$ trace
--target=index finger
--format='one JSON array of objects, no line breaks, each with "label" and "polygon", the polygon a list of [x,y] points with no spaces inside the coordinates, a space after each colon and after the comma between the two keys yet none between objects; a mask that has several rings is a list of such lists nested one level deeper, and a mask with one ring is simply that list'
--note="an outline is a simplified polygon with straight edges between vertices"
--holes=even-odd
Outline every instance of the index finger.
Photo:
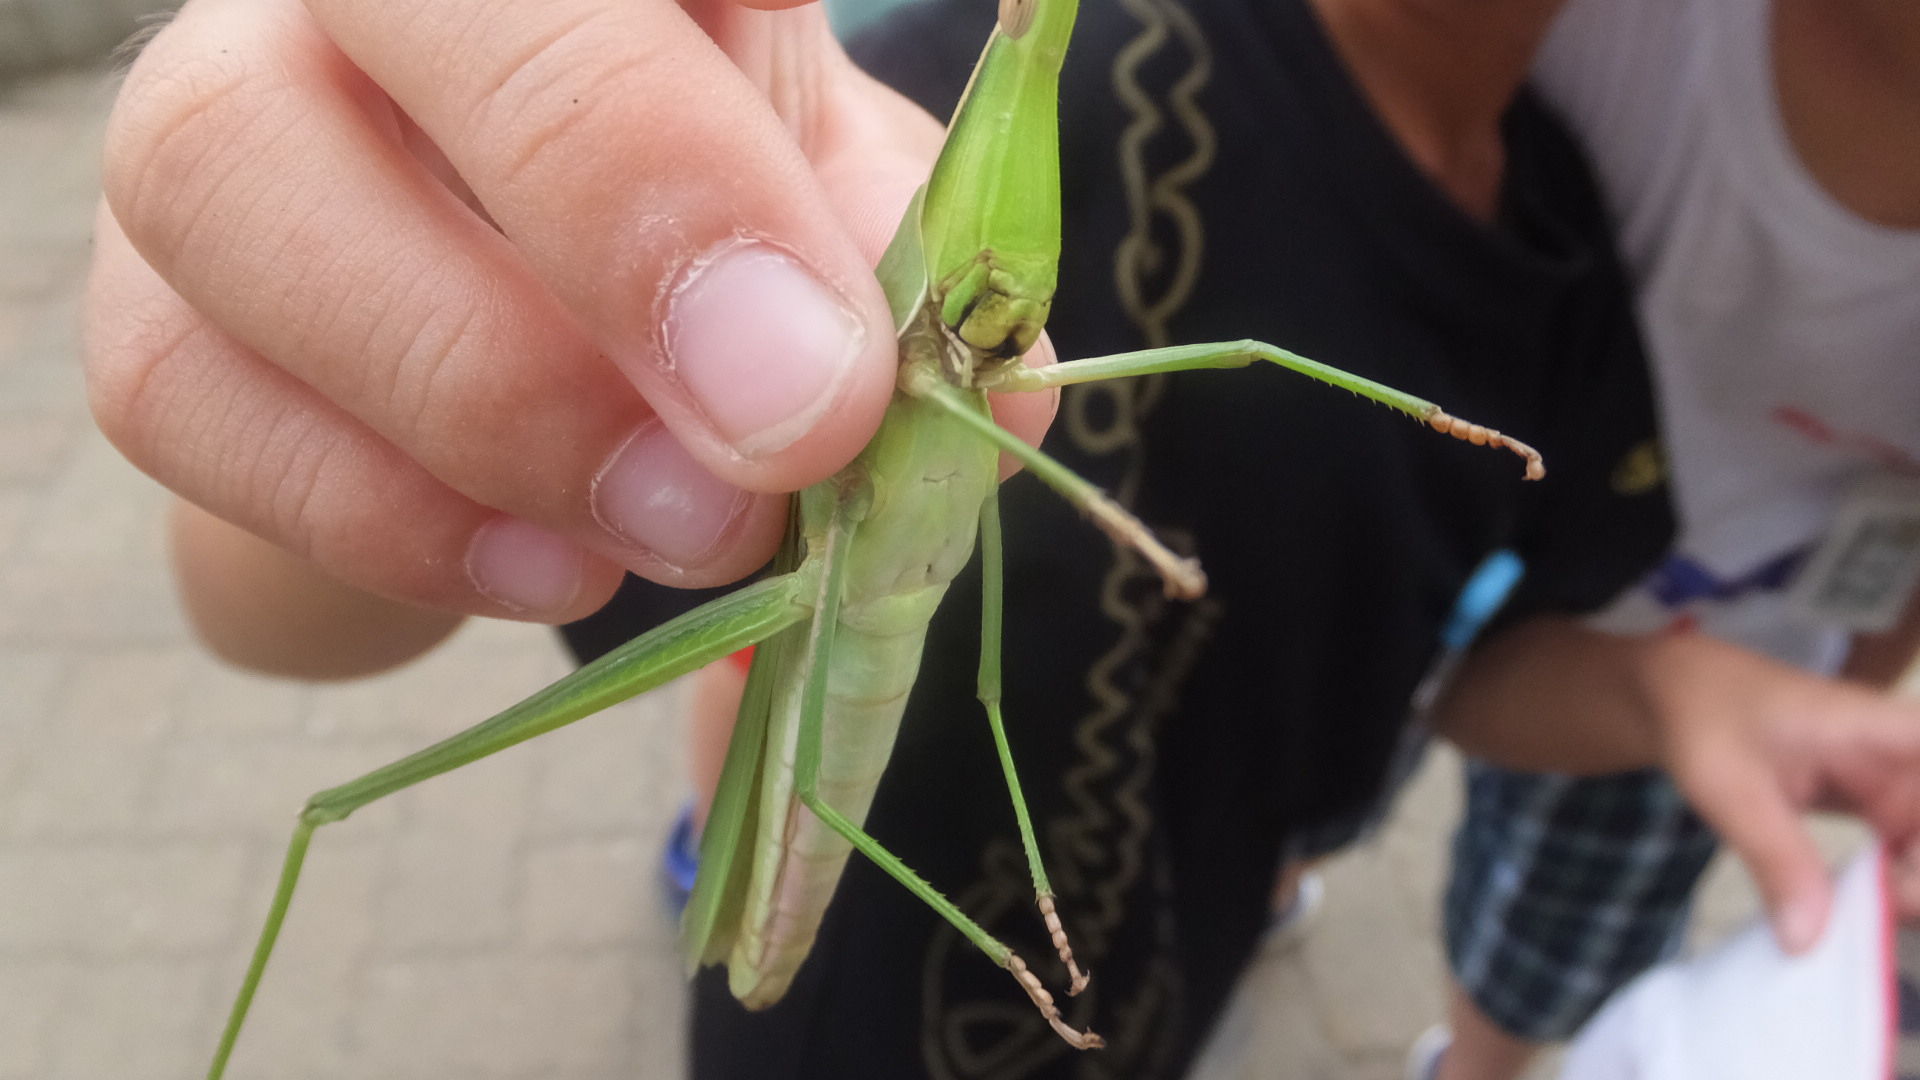
[{"label": "index finger", "polygon": [[1707,740],[1691,748],[1689,757],[1675,763],[1676,777],[1690,801],[1748,868],[1761,894],[1779,945],[1790,955],[1800,955],[1815,945],[1824,931],[1831,902],[1831,884],[1824,861],[1776,769],[1749,744],[1725,738]]},{"label": "index finger", "polygon": [[[896,364],[888,309],[870,268],[838,222],[799,148],[765,99],[679,7],[665,0],[306,0],[331,37],[434,141],[534,270],[700,462],[727,481],[756,490],[787,490],[823,478],[850,459],[869,438],[890,395]],[[837,49],[808,11],[782,48]]]}]

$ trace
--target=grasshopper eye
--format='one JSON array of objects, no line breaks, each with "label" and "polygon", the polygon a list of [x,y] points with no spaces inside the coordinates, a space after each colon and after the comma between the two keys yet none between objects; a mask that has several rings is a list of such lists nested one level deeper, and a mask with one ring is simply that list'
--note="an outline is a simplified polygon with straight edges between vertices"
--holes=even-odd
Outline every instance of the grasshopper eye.
[{"label": "grasshopper eye", "polygon": [[998,11],[998,19],[1001,31],[1010,38],[1016,39],[1024,35],[1031,25],[1039,0],[999,0]]}]

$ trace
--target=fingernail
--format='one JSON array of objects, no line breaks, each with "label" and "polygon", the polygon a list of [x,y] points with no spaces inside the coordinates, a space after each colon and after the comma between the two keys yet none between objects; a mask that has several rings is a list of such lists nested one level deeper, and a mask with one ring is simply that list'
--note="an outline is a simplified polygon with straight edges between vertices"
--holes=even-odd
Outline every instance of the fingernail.
[{"label": "fingernail", "polygon": [[865,342],[865,329],[846,302],[788,254],[765,242],[735,239],[692,261],[669,292],[663,318],[663,336],[669,364],[718,434],[740,454],[750,458],[781,450],[808,432],[830,405]]},{"label": "fingernail", "polygon": [[1822,918],[1821,906],[1816,902],[1805,898],[1787,901],[1778,914],[1776,926],[1783,950],[1791,955],[1799,955],[1811,949],[1817,942],[1820,935]]},{"label": "fingernail", "polygon": [[642,548],[678,570],[700,566],[752,500],[750,494],[712,476],[691,457],[663,424],[655,421],[645,425],[612,456],[594,480],[593,510],[600,523],[624,542]]},{"label": "fingernail", "polygon": [[503,516],[482,526],[475,534],[466,556],[466,569],[474,587],[491,599],[519,614],[555,614],[568,608],[577,596],[582,580],[582,557],[579,547],[556,533],[518,519]]}]

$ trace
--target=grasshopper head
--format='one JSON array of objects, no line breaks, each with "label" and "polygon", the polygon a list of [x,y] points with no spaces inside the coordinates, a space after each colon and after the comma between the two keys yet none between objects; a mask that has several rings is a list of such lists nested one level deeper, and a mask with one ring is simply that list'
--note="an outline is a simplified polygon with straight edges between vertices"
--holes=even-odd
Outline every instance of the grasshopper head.
[{"label": "grasshopper head", "polygon": [[1049,259],[1017,256],[986,250],[964,264],[937,284],[941,319],[958,341],[984,361],[1013,359],[1031,348],[1038,338],[1048,316],[1056,282],[1055,264]]}]

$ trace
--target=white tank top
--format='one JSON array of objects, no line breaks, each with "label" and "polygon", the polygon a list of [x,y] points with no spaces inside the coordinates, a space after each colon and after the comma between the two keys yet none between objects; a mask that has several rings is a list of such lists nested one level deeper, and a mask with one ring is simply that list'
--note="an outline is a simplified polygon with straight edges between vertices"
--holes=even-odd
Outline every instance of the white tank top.
[{"label": "white tank top", "polygon": [[1682,621],[1801,665],[1828,670],[1844,658],[1846,633],[1790,615],[1782,594],[1797,560],[1823,535],[1848,485],[1879,470],[1920,474],[1920,232],[1885,228],[1859,218],[1835,201],[1808,173],[1790,145],[1776,104],[1767,0],[1571,0],[1554,27],[1535,70],[1535,83],[1585,142],[1618,228],[1653,366],[1680,532],[1668,563],[1595,620],[1604,628],[1639,633]]}]

